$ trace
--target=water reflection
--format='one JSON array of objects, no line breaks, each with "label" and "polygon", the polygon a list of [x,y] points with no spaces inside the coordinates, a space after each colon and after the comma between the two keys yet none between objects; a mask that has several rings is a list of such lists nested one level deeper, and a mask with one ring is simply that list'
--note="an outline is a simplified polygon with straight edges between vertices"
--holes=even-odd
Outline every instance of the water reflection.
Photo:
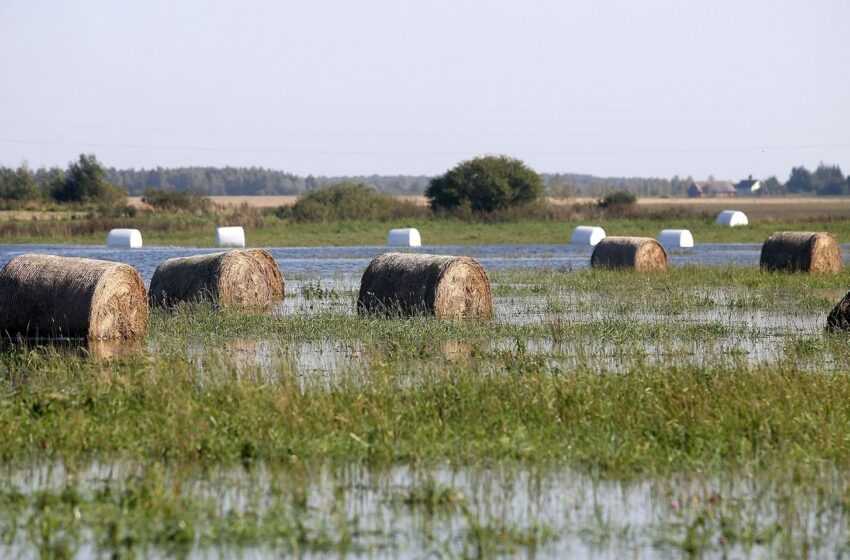
[{"label": "water reflection", "polygon": [[[522,268],[580,269],[588,267],[592,248],[566,244],[560,245],[462,245],[430,246],[419,248],[405,248],[413,252],[466,255],[478,259],[488,271]],[[337,277],[356,285],[369,262],[376,254],[389,250],[387,246],[327,247],[267,248],[280,267],[287,284],[291,277],[319,280]],[[212,248],[148,247],[129,251],[110,249],[100,246],[58,245],[0,245],[0,267],[15,256],[25,253],[45,253],[63,256],[86,257],[127,263],[137,268],[147,284],[159,263],[169,258],[220,251]],[[714,265],[735,265],[758,266],[761,244],[745,244],[702,244],[685,252],[674,252],[669,259],[671,266],[681,266],[687,264]],[[850,260],[850,244],[841,246],[845,261]],[[288,284],[287,293],[294,293]]]},{"label": "water reflection", "polygon": [[[846,362],[846,353],[834,354],[840,347],[831,345],[816,352],[806,352],[806,345],[827,343],[823,329],[823,318],[819,313],[800,311],[785,312],[723,305],[734,300],[734,294],[715,292],[712,307],[665,311],[632,302],[618,310],[594,305],[593,296],[567,293],[557,295],[557,307],[545,296],[495,297],[495,331],[501,325],[536,327],[539,334],[533,338],[491,336],[486,339],[422,340],[419,347],[410,349],[407,341],[398,349],[393,341],[361,339],[303,339],[298,332],[289,337],[284,330],[274,338],[222,338],[181,341],[157,338],[151,340],[151,352],[161,352],[175,342],[184,346],[176,349],[195,361],[201,371],[212,361],[242,370],[255,369],[271,381],[282,372],[294,372],[307,383],[330,383],[341,378],[356,378],[368,374],[372,360],[383,360],[401,350],[408,360],[405,367],[411,372],[440,365],[500,363],[499,353],[523,353],[544,358],[546,366],[555,371],[582,369],[620,372],[644,366],[680,367],[710,364],[726,368],[791,363],[802,369],[833,371]],[[299,321],[321,316],[351,315],[355,306],[353,293],[324,298],[291,297],[275,311],[283,318],[297,318],[295,329],[302,329]]]},{"label": "water reflection", "polygon": [[31,338],[27,339],[19,338],[6,338],[0,341],[0,346],[4,351],[53,353],[61,355],[89,358],[97,361],[122,360],[142,357],[146,354],[147,346],[143,340],[93,340],[81,338]]},{"label": "water reflection", "polygon": [[[850,486],[848,474],[830,469],[816,475],[817,493],[793,483],[795,473],[778,471],[756,478],[743,471],[711,475],[697,474],[616,480],[560,465],[529,467],[508,464],[456,467],[445,465],[375,469],[356,464],[287,466],[258,462],[247,468],[235,466],[206,467],[136,463],[94,463],[70,466],[53,462],[24,466],[3,465],[0,475],[0,491],[16,500],[0,502],[0,525],[9,528],[11,510],[38,522],[46,513],[32,506],[43,503],[45,493],[61,493],[70,486],[75,489],[76,524],[82,527],[80,551],[95,555],[110,543],[96,539],[94,507],[127,494],[127,488],[155,488],[168,504],[197,504],[189,547],[193,553],[217,555],[237,551],[252,557],[274,557],[296,545],[302,554],[335,557],[348,548],[400,558],[419,558],[427,556],[513,555],[555,557],[669,557],[697,551],[712,555],[773,557],[812,554],[823,557],[841,557],[846,550],[847,509],[842,504]],[[247,520],[256,525],[270,524],[279,528],[297,522],[300,538],[297,544],[282,539],[263,547],[250,542],[230,541],[220,527]],[[40,543],[28,541],[26,531],[6,531],[0,547],[2,556],[29,556]],[[49,512],[51,523],[63,521],[62,507]],[[155,542],[138,546],[164,546]]]}]

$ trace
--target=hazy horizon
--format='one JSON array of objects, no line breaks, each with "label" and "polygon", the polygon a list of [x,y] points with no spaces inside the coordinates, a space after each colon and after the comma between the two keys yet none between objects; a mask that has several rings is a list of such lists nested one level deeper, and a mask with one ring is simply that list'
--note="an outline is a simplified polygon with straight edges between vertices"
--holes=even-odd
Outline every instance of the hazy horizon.
[{"label": "hazy horizon", "polygon": [[104,165],[122,168],[201,166],[260,166],[301,175],[435,175],[471,156],[502,153],[521,158],[540,173],[568,172],[607,177],[713,176],[726,179],[775,175],[784,181],[792,166],[830,163],[850,172],[850,48],[850,3],[834,0],[807,2],[629,2],[468,2],[248,2],[239,4],[193,0],[174,5],[160,1],[124,5],[103,1],[35,2],[0,5],[0,165],[63,166],[83,152],[95,152]]}]

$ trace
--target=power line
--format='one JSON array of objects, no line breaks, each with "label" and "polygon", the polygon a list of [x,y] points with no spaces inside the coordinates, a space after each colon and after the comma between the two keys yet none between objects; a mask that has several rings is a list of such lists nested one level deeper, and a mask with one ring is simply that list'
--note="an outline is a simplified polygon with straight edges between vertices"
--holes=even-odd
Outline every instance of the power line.
[{"label": "power line", "polygon": [[500,113],[573,113],[670,112],[725,111],[781,110],[785,111],[824,110],[836,111],[850,108],[850,104],[773,104],[767,103],[755,105],[688,105],[600,106],[587,105],[555,106],[530,105],[526,106],[488,106],[435,105],[431,106],[352,105],[297,105],[292,103],[280,104],[255,103],[245,104],[163,103],[141,103],[121,101],[59,99],[11,98],[0,99],[0,105],[17,105],[82,106],[142,109],[158,109],[243,110],[306,112],[345,112],[350,113],[403,112]]},{"label": "power line", "polygon": [[[380,132],[358,131],[336,132],[300,131],[273,129],[250,129],[155,127],[131,126],[120,124],[59,123],[39,122],[3,121],[0,125],[7,127],[74,128],[96,130],[109,130],[180,133],[227,134],[247,134],[304,137],[364,137],[387,138],[441,138],[452,137],[475,138],[505,137],[552,138],[574,138],[642,136],[646,131],[574,132],[557,131],[537,132],[516,132],[512,131],[494,132],[459,132],[455,131],[443,132]],[[756,132],[762,134],[850,131],[850,124],[841,126],[766,129],[762,128],[752,129],[690,130],[686,133],[691,136],[698,135],[749,134]]]},{"label": "power line", "polygon": [[[220,152],[284,154],[295,155],[343,155],[426,156],[458,156],[462,157],[478,155],[482,152],[456,151],[426,151],[422,150],[408,151],[299,149],[256,148],[252,147],[227,147],[172,145],[117,144],[111,143],[85,142],[37,141],[11,139],[0,139],[0,143],[7,144],[28,145],[81,147],[130,150]],[[726,147],[666,148],[650,148],[603,150],[566,150],[536,151],[510,150],[511,154],[526,156],[563,156],[608,155],[672,154],[681,153],[719,153],[758,152],[839,148],[849,148],[850,143],[828,144],[774,145]]]}]

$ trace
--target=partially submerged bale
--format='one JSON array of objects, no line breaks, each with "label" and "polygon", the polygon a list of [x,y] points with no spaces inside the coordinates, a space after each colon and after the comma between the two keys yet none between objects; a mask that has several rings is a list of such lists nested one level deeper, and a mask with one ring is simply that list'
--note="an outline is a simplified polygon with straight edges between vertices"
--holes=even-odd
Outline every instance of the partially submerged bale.
[{"label": "partially submerged bale", "polygon": [[375,257],[363,273],[358,301],[358,309],[361,314],[375,314],[411,316],[417,314],[433,315],[440,318],[490,318],[492,314],[492,290],[486,271],[475,259],[465,257],[396,253],[384,253]]},{"label": "partially submerged bale", "polygon": [[647,271],[665,271],[668,265],[666,252],[660,243],[653,238],[631,237],[607,237],[597,244],[591,256],[591,267],[616,269],[627,268],[642,272]]},{"label": "partially submerged bale", "polygon": [[148,323],[148,307],[144,284],[138,271],[129,265],[99,260],[32,254],[24,254],[9,261],[0,273],[0,329],[4,336],[16,336],[28,338],[84,337],[90,339],[133,339],[145,335]]},{"label": "partially submerged bale", "polygon": [[827,318],[827,328],[830,330],[850,330],[850,292],[848,292],[837,304],[829,314]]},{"label": "partially submerged bale", "polygon": [[263,308],[272,303],[277,289],[274,283],[269,281],[268,266],[264,264],[253,254],[253,250],[236,250],[232,251],[168,259],[158,266],[151,280],[149,296],[151,306],[170,307],[181,302],[195,302],[208,301],[221,306],[236,306],[248,308]]},{"label": "partially submerged bale", "polygon": [[841,255],[838,241],[832,234],[825,232],[776,232],[769,236],[762,246],[760,262],[760,267],[764,270],[772,271],[822,273],[838,273],[841,268]]},{"label": "partially submerged bale", "polygon": [[285,281],[278,265],[273,256],[267,251],[263,249],[251,249],[246,251],[259,262],[265,272],[272,301],[279,301],[284,299],[285,295]]}]

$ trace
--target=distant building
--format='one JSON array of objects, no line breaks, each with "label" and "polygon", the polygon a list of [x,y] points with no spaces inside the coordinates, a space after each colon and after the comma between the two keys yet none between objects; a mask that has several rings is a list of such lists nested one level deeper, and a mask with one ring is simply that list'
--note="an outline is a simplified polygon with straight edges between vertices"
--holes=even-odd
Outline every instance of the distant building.
[{"label": "distant building", "polygon": [[688,196],[695,198],[707,198],[734,197],[737,193],[735,186],[731,181],[720,181],[712,180],[710,181],[693,181],[688,190]]},{"label": "distant building", "polygon": [[754,194],[758,192],[763,186],[760,180],[753,179],[751,174],[748,179],[738,182],[735,186],[738,193],[743,195]]}]

